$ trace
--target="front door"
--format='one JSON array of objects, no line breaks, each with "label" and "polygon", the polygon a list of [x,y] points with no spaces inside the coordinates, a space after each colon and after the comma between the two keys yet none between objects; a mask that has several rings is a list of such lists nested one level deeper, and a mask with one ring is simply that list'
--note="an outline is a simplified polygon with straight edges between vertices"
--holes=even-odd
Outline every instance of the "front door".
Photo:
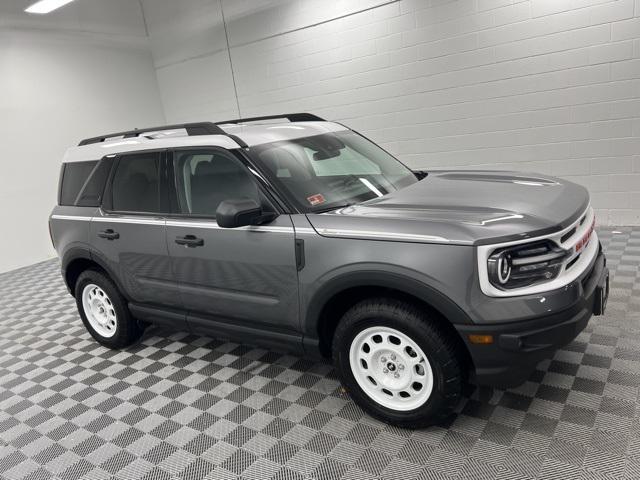
[{"label": "front door", "polygon": [[267,209],[274,209],[250,171],[232,152],[214,147],[205,149],[177,150],[173,153],[173,166],[177,215],[167,220],[167,244],[183,301],[188,313],[188,322],[194,331],[218,334],[245,332],[247,341],[253,341],[250,336],[259,332],[282,338],[299,335],[298,312],[298,287],[293,226],[289,215],[283,214],[267,225],[228,229],[217,226],[215,212],[220,202],[227,199],[253,198]]}]

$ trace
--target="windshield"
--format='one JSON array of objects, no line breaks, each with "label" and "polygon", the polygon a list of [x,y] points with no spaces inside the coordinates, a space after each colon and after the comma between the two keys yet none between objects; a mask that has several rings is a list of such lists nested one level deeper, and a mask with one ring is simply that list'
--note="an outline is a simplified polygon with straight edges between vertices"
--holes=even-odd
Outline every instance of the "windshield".
[{"label": "windshield", "polygon": [[264,166],[272,179],[287,196],[289,200],[303,212],[322,212],[380,197],[418,181],[415,175],[399,161],[368,140],[352,131],[345,130],[295,139],[274,142],[251,147],[250,153],[256,162]]}]

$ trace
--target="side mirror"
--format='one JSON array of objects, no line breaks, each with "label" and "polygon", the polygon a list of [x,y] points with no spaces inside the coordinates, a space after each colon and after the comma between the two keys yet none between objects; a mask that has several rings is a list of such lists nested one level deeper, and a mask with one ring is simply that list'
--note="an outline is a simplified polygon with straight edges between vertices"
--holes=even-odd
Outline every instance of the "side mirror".
[{"label": "side mirror", "polygon": [[278,215],[270,212],[265,213],[256,201],[252,199],[244,198],[246,199],[235,199],[225,200],[220,203],[216,211],[216,220],[218,225],[224,228],[233,228],[251,225],[258,225],[270,222]]}]

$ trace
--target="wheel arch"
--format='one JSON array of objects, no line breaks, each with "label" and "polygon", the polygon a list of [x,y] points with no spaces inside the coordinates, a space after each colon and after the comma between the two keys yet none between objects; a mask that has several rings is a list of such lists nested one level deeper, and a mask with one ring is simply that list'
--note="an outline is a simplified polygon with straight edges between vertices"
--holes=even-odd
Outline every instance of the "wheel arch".
[{"label": "wheel arch", "polygon": [[433,317],[438,319],[441,327],[456,340],[467,360],[471,362],[470,352],[453,324],[473,324],[468,315],[451,299],[433,287],[413,278],[396,273],[367,271],[343,275],[328,282],[313,296],[306,311],[305,322],[305,332],[309,337],[316,336],[315,340],[306,339],[305,344],[315,344],[321,355],[327,357],[331,355],[331,344],[333,335],[340,319],[347,309],[366,298],[379,297],[393,298],[418,305],[431,313]]},{"label": "wheel arch", "polygon": [[106,264],[97,255],[93,254],[89,249],[80,247],[74,247],[66,252],[62,259],[62,272],[65,283],[72,296],[75,296],[75,285],[80,274],[88,269],[95,269],[100,271],[107,275],[115,284],[124,297],[128,298],[117,277]]}]

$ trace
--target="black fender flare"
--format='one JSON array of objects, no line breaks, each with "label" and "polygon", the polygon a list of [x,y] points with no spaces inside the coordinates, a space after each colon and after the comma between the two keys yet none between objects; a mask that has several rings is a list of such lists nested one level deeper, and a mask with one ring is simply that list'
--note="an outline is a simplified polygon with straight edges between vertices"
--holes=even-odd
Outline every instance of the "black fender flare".
[{"label": "black fender flare", "polygon": [[68,290],[73,295],[74,293],[67,281],[66,273],[68,266],[77,260],[87,260],[97,265],[106,272],[110,279],[114,282],[121,293],[128,301],[130,301],[117,276],[109,266],[107,262],[101,258],[100,254],[86,245],[74,246],[68,249],[63,255],[61,259],[61,265],[62,275]]},{"label": "black fender flare", "polygon": [[344,273],[332,278],[322,285],[313,295],[308,304],[303,320],[303,330],[306,338],[305,342],[314,343],[312,339],[317,339],[320,325],[322,311],[329,301],[337,294],[350,288],[359,287],[381,287],[396,290],[414,297],[424,302],[440,313],[452,324],[474,324],[468,314],[454,301],[434,287],[410,276],[395,272],[375,270],[361,270],[356,272]]},{"label": "black fender flare", "polygon": [[66,249],[64,253],[60,256],[61,266],[61,270],[64,281],[68,288],[70,287],[67,282],[66,272],[69,266],[75,261],[80,259],[92,261],[90,250],[86,245],[81,243],[70,247]]}]

